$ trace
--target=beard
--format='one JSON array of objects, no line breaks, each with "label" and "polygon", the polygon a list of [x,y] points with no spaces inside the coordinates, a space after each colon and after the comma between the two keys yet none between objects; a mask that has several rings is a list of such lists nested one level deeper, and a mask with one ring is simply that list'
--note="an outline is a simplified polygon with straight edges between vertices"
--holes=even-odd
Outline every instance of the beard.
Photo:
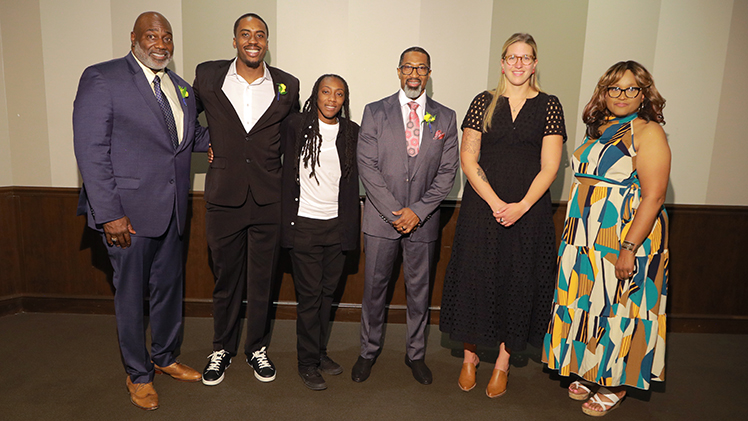
[{"label": "beard", "polygon": [[167,50],[165,53],[167,57],[163,60],[158,60],[154,59],[136,42],[133,47],[133,54],[147,67],[151,69],[158,70],[162,70],[167,67],[170,62],[172,58],[171,54]]},{"label": "beard", "polygon": [[[240,48],[242,49],[237,48],[237,56],[240,61],[247,67],[252,69],[256,69],[260,67],[264,61],[265,53],[261,53],[256,59],[249,57],[246,51],[243,50],[244,46]],[[249,47],[255,47],[255,45],[249,45]],[[262,47],[256,46],[257,49]]]},{"label": "beard", "polygon": [[406,85],[403,89],[404,92],[406,96],[410,99],[416,99],[421,95],[422,91],[420,86],[415,88],[412,88]]},{"label": "beard", "polygon": [[259,68],[263,61],[264,60],[260,59],[253,61],[247,58],[240,58],[242,57],[238,58],[241,60],[243,64],[252,69],[256,69]]}]

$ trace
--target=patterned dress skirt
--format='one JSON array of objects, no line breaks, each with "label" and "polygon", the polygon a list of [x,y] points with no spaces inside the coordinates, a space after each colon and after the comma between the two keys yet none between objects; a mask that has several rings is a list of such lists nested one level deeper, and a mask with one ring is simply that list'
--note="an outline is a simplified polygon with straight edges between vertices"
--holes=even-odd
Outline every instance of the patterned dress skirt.
[{"label": "patterned dress skirt", "polygon": [[636,252],[633,278],[620,280],[615,277],[615,265],[621,245],[634,219],[642,195],[635,167],[636,155],[630,121],[635,117],[625,118],[605,131],[600,139],[586,140],[572,158],[577,177],[571,190],[558,258],[559,267],[551,319],[544,341],[542,360],[564,377],[574,373],[589,381],[610,387],[625,385],[648,390],[651,380],[664,381],[664,376],[668,263],[668,217],[663,207],[649,235]]}]

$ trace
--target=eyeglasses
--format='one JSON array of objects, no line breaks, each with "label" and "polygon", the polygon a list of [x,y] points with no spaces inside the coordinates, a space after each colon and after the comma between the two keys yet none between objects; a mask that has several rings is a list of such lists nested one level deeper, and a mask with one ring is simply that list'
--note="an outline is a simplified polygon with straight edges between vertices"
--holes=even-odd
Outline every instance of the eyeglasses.
[{"label": "eyeglasses", "polygon": [[408,75],[412,74],[414,69],[418,70],[417,71],[417,74],[421,76],[426,76],[430,72],[430,68],[427,66],[423,65],[415,66],[407,65],[403,65],[399,67],[399,68],[402,74],[407,75]]},{"label": "eyeglasses", "polygon": [[622,92],[624,92],[626,97],[630,99],[637,98],[643,88],[637,87],[631,87],[624,89],[617,87],[608,87],[607,90],[608,96],[612,98],[620,98]]},{"label": "eyeglasses", "polygon": [[529,55],[518,56],[514,55],[508,55],[510,56],[506,56],[502,59],[509,65],[512,66],[516,64],[518,59],[520,59],[523,66],[524,65],[529,65],[533,63],[535,59],[535,56]]}]

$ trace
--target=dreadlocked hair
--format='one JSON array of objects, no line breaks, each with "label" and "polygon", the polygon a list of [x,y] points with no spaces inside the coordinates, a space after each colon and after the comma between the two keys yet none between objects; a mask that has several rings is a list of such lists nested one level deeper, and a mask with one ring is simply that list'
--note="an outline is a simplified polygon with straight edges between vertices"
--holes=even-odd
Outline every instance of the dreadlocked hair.
[{"label": "dreadlocked hair", "polygon": [[339,125],[339,133],[344,141],[344,151],[343,168],[341,168],[342,177],[349,178],[356,159],[354,151],[357,140],[354,134],[353,125],[350,121],[349,99],[349,88],[347,83],[341,76],[333,74],[324,74],[318,78],[313,87],[310,97],[306,100],[302,112],[302,129],[296,141],[296,154],[299,158],[299,164],[303,163],[305,168],[311,167],[310,178],[314,177],[319,185],[315,170],[319,165],[319,158],[322,142],[322,137],[320,133],[317,101],[319,87],[323,79],[330,77],[337,79],[344,85],[345,96],[343,104],[337,116]]}]

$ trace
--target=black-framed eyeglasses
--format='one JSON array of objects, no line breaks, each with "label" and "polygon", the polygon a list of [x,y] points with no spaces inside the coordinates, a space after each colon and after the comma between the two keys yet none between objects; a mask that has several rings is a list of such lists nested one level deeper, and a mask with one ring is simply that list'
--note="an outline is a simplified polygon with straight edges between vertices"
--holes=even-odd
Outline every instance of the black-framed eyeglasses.
[{"label": "black-framed eyeglasses", "polygon": [[529,65],[533,63],[535,59],[535,56],[529,55],[518,56],[514,55],[510,55],[503,58],[506,63],[511,66],[516,64],[519,59],[523,65]]},{"label": "black-framed eyeglasses", "polygon": [[630,99],[637,98],[643,88],[637,87],[631,87],[624,89],[617,87],[608,87],[607,90],[608,96],[612,98],[620,98],[622,92],[624,92],[626,97]]},{"label": "black-framed eyeglasses", "polygon": [[418,75],[423,76],[427,76],[430,71],[430,67],[423,65],[416,66],[406,65],[408,64],[399,66],[400,71],[405,75],[409,75],[412,74],[413,70],[416,69]]}]

